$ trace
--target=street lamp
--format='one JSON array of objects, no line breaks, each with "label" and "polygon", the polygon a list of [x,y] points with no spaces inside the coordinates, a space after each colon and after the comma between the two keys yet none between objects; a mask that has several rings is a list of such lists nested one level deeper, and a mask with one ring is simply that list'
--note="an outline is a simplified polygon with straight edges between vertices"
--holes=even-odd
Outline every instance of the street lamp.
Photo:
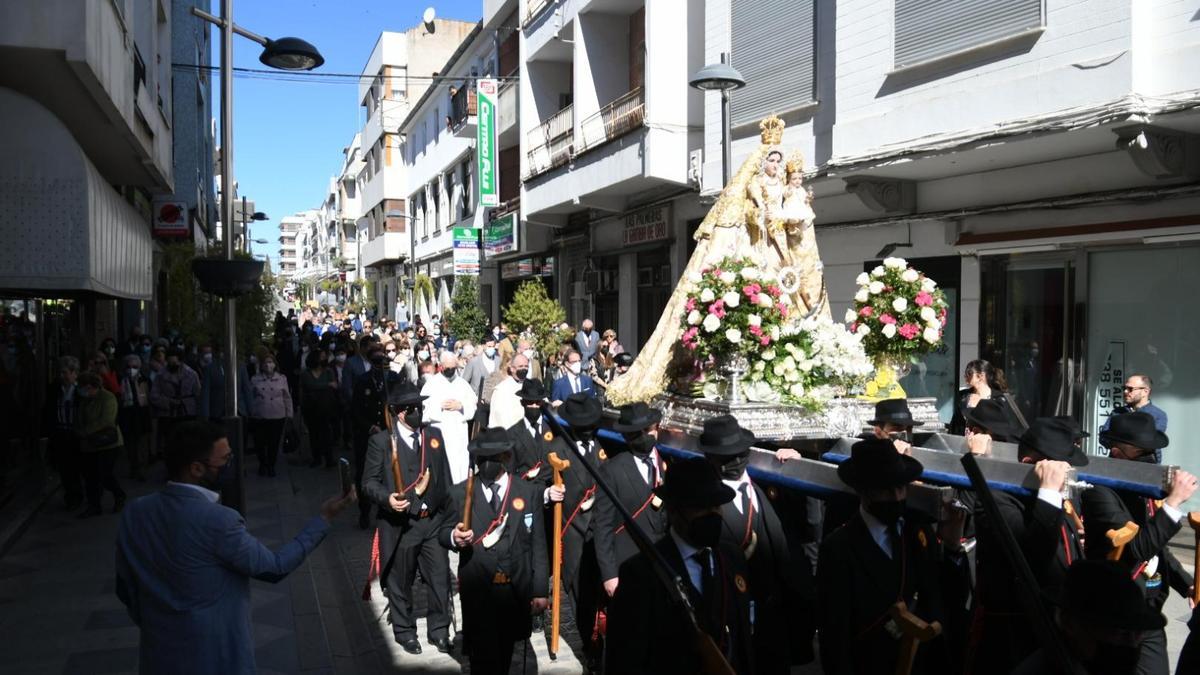
[{"label": "street lamp", "polygon": [[722,113],[723,186],[729,184],[731,167],[731,152],[729,98],[730,91],[744,87],[746,83],[741,74],[727,63],[727,54],[721,53],[721,63],[707,65],[697,72],[689,82],[690,86],[702,91],[721,91]]},{"label": "street lamp", "polygon": [[[233,19],[233,0],[221,0],[221,9],[219,18],[194,6],[191,10],[193,15],[220,28],[220,94],[221,140],[220,169],[223,189],[229,193],[221,202],[221,219],[225,226],[225,258],[231,265],[234,260],[233,216],[234,212],[232,165],[233,153],[232,114],[233,81],[233,36],[235,32],[264,46],[259,62],[271,67],[284,70],[310,70],[324,64],[324,59],[312,45],[297,38],[269,39],[235,25]],[[236,301],[232,296],[225,299],[226,327],[226,430],[234,444],[235,482],[229,499],[239,511],[244,511],[245,502],[244,473],[244,445],[242,437],[241,419],[237,414],[238,406],[236,324]]]}]

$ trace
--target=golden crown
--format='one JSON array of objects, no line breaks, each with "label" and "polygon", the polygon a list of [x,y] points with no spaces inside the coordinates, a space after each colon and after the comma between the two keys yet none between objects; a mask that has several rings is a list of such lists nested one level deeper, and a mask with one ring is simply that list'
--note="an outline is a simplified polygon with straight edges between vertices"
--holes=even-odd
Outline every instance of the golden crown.
[{"label": "golden crown", "polygon": [[771,116],[761,121],[760,126],[762,143],[766,145],[779,145],[782,141],[785,123],[775,115]]},{"label": "golden crown", "polygon": [[786,174],[790,176],[797,173],[803,173],[804,169],[804,161],[802,153],[798,150],[794,150],[789,156],[785,165]]}]

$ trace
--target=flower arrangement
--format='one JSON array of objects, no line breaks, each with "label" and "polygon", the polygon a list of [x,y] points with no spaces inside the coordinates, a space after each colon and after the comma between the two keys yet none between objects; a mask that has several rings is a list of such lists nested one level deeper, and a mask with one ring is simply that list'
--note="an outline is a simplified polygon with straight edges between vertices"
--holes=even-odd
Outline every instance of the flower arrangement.
[{"label": "flower arrangement", "polygon": [[682,322],[683,333],[679,342],[694,361],[705,362],[711,357],[718,360],[741,355],[753,361],[778,341],[788,313],[788,304],[773,275],[761,269],[750,259],[729,257],[688,277],[692,287],[687,297]]},{"label": "flower arrangement", "polygon": [[862,273],[857,278],[858,290],[854,298],[854,306],[846,312],[845,321],[851,331],[860,337],[867,353],[872,359],[897,363],[916,362],[918,357],[938,347],[941,343],[947,316],[948,306],[943,293],[934,281],[910,266],[903,258],[889,257],[869,273]]},{"label": "flower arrangement", "polygon": [[865,352],[859,337],[825,317],[812,317],[785,325],[777,343],[762,352],[759,359],[752,364],[745,390],[748,400],[796,404],[815,411],[821,410],[826,402],[836,396],[842,396],[863,385],[873,372],[874,367]]}]

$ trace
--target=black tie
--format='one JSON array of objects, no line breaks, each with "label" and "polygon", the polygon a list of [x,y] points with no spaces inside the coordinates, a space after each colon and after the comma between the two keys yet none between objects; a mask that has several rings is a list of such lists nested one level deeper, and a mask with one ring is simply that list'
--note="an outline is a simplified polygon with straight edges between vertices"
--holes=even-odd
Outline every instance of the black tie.
[{"label": "black tie", "polygon": [[709,598],[712,590],[713,578],[711,560],[711,550],[706,548],[697,551],[694,556],[701,568],[700,581],[701,581],[700,590],[701,594],[705,599]]},{"label": "black tie", "polygon": [[891,556],[892,560],[899,560],[903,553],[903,542],[901,532],[903,527],[902,522],[898,522],[886,530],[891,550]]},{"label": "black tie", "polygon": [[490,505],[494,513],[498,514],[501,506],[500,493],[500,487],[498,483],[493,483],[489,488],[492,494],[490,501]]},{"label": "black tie", "polygon": [[738,491],[740,494],[741,502],[741,510],[743,514],[749,516],[751,515],[752,503],[749,496],[749,486],[746,482],[739,485]]},{"label": "black tie", "polygon": [[644,463],[646,470],[646,478],[648,483],[651,487],[655,487],[655,478],[656,476],[654,462],[651,455],[647,455],[640,460]]}]

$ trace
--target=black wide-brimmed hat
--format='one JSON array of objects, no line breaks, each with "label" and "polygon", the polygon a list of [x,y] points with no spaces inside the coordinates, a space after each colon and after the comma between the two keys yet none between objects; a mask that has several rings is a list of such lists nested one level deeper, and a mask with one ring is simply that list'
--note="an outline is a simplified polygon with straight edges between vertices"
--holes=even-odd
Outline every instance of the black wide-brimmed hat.
[{"label": "black wide-brimmed hat", "polygon": [[602,408],[598,400],[594,396],[581,392],[572,394],[565,399],[557,412],[572,428],[588,428],[597,426],[602,416]]},{"label": "black wide-brimmed hat", "polygon": [[873,426],[882,426],[889,423],[904,426],[913,426],[917,424],[910,411],[906,399],[887,399],[876,402],[874,418],[867,422]]},{"label": "black wide-brimmed hat", "polygon": [[735,418],[730,415],[722,415],[706,420],[703,425],[703,430],[698,441],[697,450],[705,455],[722,456],[728,456],[737,455],[747,451],[756,440],[755,434],[741,427]]},{"label": "black wide-brimmed hat", "polygon": [[634,361],[634,356],[627,352],[618,353],[614,358],[614,362],[616,366],[625,367],[631,366]]},{"label": "black wide-brimmed hat", "polygon": [[469,443],[468,450],[471,455],[477,457],[489,457],[512,451],[514,447],[514,443],[505,429],[498,427],[492,427],[479,432]]},{"label": "black wide-brimmed hat", "polygon": [[1133,631],[1161,630],[1166,624],[1166,619],[1162,613],[1153,609],[1146,601],[1144,593],[1125,568],[1115,561],[1099,560],[1081,560],[1076,562],[1067,570],[1061,591],[1054,601],[1062,610],[1076,615],[1092,627]]},{"label": "black wide-brimmed hat", "polygon": [[1163,448],[1169,444],[1169,440],[1166,434],[1157,430],[1153,417],[1146,413],[1135,412],[1115,415],[1109,418],[1109,428],[1099,434],[1099,443],[1105,447],[1110,447],[1115,443],[1125,443],[1146,450],[1155,450]]},{"label": "black wide-brimmed hat", "polygon": [[429,398],[420,394],[418,390],[411,382],[405,380],[399,382],[389,389],[387,402],[389,406],[405,407],[418,404]]},{"label": "black wide-brimmed hat", "polygon": [[924,467],[916,459],[898,452],[892,440],[871,438],[857,442],[852,446],[850,458],[839,465],[837,472],[840,479],[849,486],[856,489],[877,489],[897,487],[910,483],[921,475]]},{"label": "black wide-brimmed hat", "polygon": [[619,417],[612,427],[615,432],[630,432],[641,431],[648,427],[661,421],[662,417],[661,412],[642,402],[637,402],[620,407],[619,412]]},{"label": "black wide-brimmed hat", "polygon": [[547,397],[547,392],[544,385],[540,380],[533,378],[527,378],[522,381],[521,386],[516,393],[518,398],[523,401],[544,401]]},{"label": "black wide-brimmed hat", "polygon": [[703,459],[697,458],[690,458],[673,462],[665,473],[663,483],[653,490],[669,507],[704,508],[722,505],[731,501],[736,494],[734,490],[723,483],[715,467]]},{"label": "black wide-brimmed hat", "polygon": [[964,413],[964,418],[969,425],[980,427],[988,431],[992,436],[1016,436],[1018,432],[1011,427],[1004,405],[997,401],[990,399],[984,399],[979,401],[975,407],[967,409]]},{"label": "black wide-brimmed hat", "polygon": [[1054,418],[1035,418],[1027,430],[1019,437],[1019,444],[1030,448],[1053,460],[1065,461],[1074,466],[1084,466],[1088,464],[1088,457],[1075,443],[1077,438],[1068,425]]},{"label": "black wide-brimmed hat", "polygon": [[1089,437],[1091,434],[1083,429],[1078,422],[1073,417],[1067,416],[1055,416],[1048,419],[1053,421],[1053,424],[1060,427],[1070,433],[1075,440]]}]

